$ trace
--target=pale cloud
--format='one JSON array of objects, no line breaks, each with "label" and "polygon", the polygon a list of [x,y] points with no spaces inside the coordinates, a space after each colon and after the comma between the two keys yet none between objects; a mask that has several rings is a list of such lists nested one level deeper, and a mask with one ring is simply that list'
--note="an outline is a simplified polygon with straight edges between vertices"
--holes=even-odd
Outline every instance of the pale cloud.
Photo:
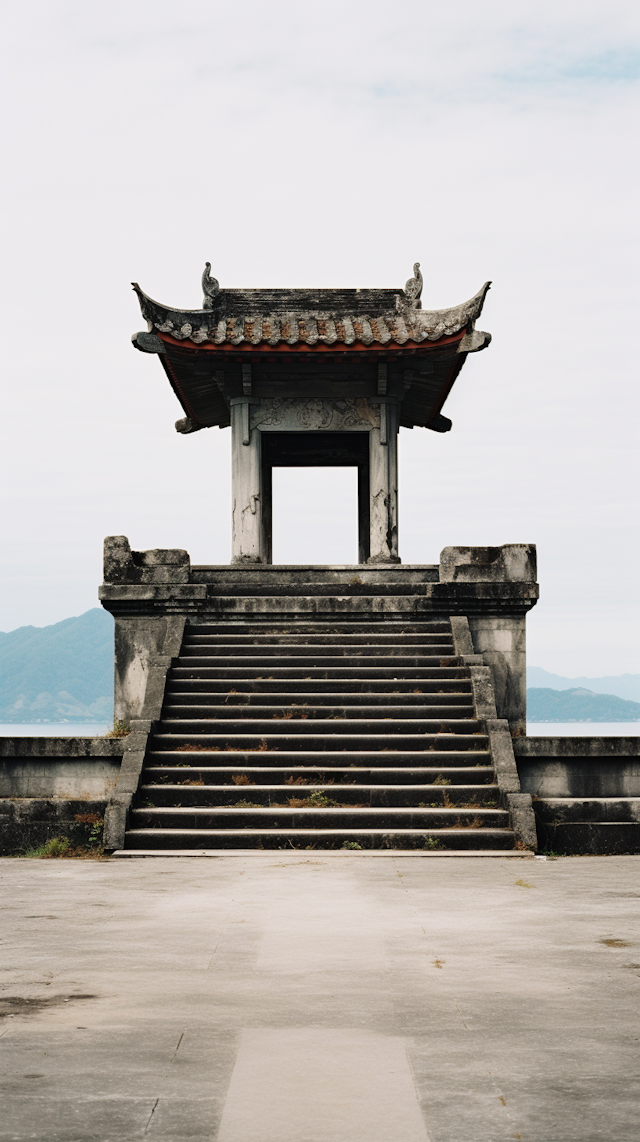
[{"label": "pale cloud", "polygon": [[228,434],[216,430],[181,439],[172,428],[180,411],[155,360],[131,352],[129,335],[142,325],[130,280],[170,305],[198,305],[200,272],[206,258],[225,285],[401,285],[417,257],[425,274],[425,307],[452,305],[473,294],[487,277],[494,281],[481,324],[495,335],[489,352],[469,361],[446,408],[455,426],[448,436],[402,432],[401,542],[404,561],[434,561],[445,543],[539,542],[543,599],[530,621],[530,644],[537,663],[563,674],[636,671],[637,476],[632,460],[637,441],[637,164],[640,14],[637,4],[599,0],[519,3],[323,3],[115,2],[102,7],[31,0],[7,11],[2,69],[7,232],[3,265],[3,369],[5,385],[5,596],[0,628],[54,621],[94,605],[103,534],[127,532],[135,546],[185,546],[200,563],[229,559]]}]

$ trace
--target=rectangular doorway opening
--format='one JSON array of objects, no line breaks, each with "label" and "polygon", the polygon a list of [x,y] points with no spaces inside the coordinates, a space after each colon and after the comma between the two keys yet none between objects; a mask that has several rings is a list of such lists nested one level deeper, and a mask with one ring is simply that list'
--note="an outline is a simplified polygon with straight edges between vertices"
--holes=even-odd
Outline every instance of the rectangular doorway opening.
[{"label": "rectangular doorway opening", "polygon": [[272,468],[272,510],[273,564],[358,564],[358,469],[354,467],[279,467]]}]

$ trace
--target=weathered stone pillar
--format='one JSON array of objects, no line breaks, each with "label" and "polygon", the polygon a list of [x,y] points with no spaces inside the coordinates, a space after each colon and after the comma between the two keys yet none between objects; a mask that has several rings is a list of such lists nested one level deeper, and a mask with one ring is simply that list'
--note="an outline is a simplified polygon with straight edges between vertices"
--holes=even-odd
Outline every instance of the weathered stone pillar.
[{"label": "weathered stone pillar", "polygon": [[[104,540],[104,583],[99,593],[103,605],[115,615],[114,719],[126,725],[141,717],[151,662],[159,655],[178,656],[185,622],[185,616],[179,613],[182,599],[194,594],[194,590],[189,584],[191,562],[185,550],[154,550],[142,552],[132,551],[126,536],[110,536]],[[114,599],[121,604],[114,607]]]},{"label": "weathered stone pillar", "polygon": [[257,563],[266,561],[262,547],[261,432],[256,428],[250,430],[250,400],[246,397],[231,399],[232,458],[232,563]]},{"label": "weathered stone pillar", "polygon": [[508,718],[513,735],[517,736],[526,735],[526,616],[470,616],[469,623],[475,652],[483,655],[485,663],[492,668],[498,718]]},{"label": "weathered stone pillar", "polygon": [[[475,653],[483,655],[485,664],[492,668],[497,714],[499,719],[507,719],[513,736],[526,735],[526,611],[529,607],[513,601],[512,610],[500,590],[500,584],[536,583],[536,545],[511,544],[498,547],[448,547],[440,555],[440,579],[441,583],[476,584],[480,592],[476,600],[471,593],[466,608]],[[496,595],[492,607],[492,594]]]},{"label": "weathered stone pillar", "polygon": [[399,563],[398,548],[398,488],[397,413],[395,402],[382,401],[380,405],[380,428],[372,428],[369,434],[370,480],[370,554],[368,563]]}]

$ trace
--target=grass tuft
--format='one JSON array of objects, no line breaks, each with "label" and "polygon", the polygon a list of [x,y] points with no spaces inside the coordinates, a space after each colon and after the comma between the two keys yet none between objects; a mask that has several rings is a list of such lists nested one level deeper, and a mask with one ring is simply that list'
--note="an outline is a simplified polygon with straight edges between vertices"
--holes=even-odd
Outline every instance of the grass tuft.
[{"label": "grass tuft", "polygon": [[103,736],[107,738],[118,738],[126,736],[130,734],[130,725],[115,719],[113,724],[113,728]]}]

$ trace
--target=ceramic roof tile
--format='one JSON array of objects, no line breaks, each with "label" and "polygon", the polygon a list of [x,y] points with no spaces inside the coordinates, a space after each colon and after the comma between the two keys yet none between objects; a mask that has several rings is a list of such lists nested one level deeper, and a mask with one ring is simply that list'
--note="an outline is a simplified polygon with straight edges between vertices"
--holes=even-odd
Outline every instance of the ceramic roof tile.
[{"label": "ceramic roof tile", "polygon": [[364,345],[402,345],[436,340],[473,327],[473,323],[480,314],[490,283],[486,283],[473,298],[459,306],[437,311],[423,311],[401,290],[222,290],[210,299],[211,310],[174,310],[154,301],[134,285],[150,330],[167,334],[179,341],[189,340],[196,344],[239,345],[246,341],[250,346],[287,344]]}]

